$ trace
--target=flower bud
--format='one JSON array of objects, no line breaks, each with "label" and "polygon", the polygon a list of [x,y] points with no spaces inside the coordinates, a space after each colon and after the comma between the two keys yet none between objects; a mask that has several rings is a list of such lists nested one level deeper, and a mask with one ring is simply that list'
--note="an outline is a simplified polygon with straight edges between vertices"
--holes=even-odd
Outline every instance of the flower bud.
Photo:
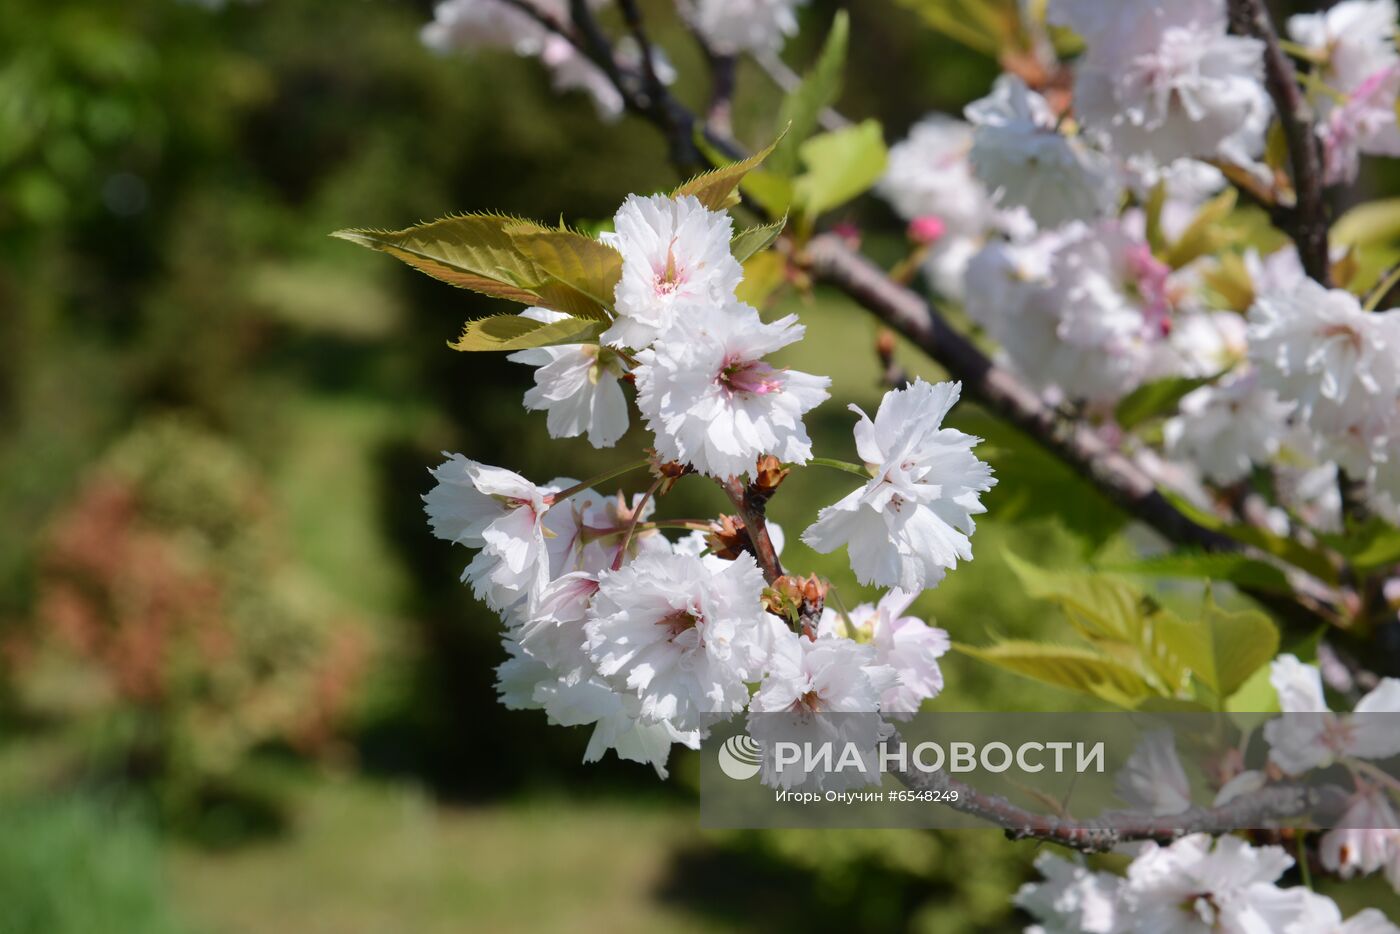
[{"label": "flower bud", "polygon": [[907,236],[910,241],[921,246],[930,246],[940,240],[946,233],[947,228],[945,222],[939,217],[932,215],[923,215],[915,218],[909,222],[907,229]]}]

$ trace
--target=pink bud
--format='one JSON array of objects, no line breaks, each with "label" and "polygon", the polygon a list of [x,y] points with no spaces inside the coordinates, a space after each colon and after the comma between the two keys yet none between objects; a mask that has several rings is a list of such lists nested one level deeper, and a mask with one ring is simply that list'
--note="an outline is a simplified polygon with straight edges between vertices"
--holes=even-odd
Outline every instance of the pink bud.
[{"label": "pink bud", "polygon": [[931,215],[925,215],[913,219],[909,224],[907,230],[907,235],[910,241],[920,245],[932,245],[942,238],[946,232],[946,224],[941,218]]}]

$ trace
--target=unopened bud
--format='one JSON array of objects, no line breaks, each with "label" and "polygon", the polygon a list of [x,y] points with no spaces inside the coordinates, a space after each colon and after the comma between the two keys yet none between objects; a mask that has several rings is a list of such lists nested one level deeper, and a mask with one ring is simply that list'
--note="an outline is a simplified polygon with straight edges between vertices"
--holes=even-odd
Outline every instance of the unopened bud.
[{"label": "unopened bud", "polygon": [[876,344],[876,350],[878,355],[881,360],[887,362],[893,358],[896,346],[895,338],[892,332],[888,329],[882,329],[877,333]]},{"label": "unopened bud", "polygon": [[772,455],[763,455],[758,460],[751,487],[752,491],[766,500],[772,496],[791,472],[791,468],[786,468],[778,458]]},{"label": "unopened bud", "polygon": [[921,246],[930,246],[943,238],[947,230],[946,223],[939,217],[932,215],[923,215],[910,221],[907,228],[907,237],[911,242]]}]

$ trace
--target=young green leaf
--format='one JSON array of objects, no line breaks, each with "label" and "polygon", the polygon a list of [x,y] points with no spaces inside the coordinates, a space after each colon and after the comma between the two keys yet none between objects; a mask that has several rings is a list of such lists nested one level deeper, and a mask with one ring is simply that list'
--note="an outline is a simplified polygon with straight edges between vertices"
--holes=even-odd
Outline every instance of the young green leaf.
[{"label": "young green leaf", "polygon": [[1389,242],[1400,239],[1400,197],[1367,202],[1350,209],[1337,220],[1331,231],[1332,242],[1343,246],[1363,246]]},{"label": "young green leaf", "polygon": [[1123,429],[1129,430],[1152,418],[1174,414],[1181,399],[1194,390],[1214,381],[1215,377],[1196,378],[1174,377],[1146,383],[1130,393],[1119,402],[1115,410],[1115,419]]},{"label": "young green leaf", "polygon": [[735,259],[742,264],[750,258],[771,246],[779,238],[787,223],[787,218],[785,214],[778,221],[745,229],[734,236],[731,241],[731,251]]},{"label": "young green leaf", "polygon": [[1201,256],[1215,252],[1228,241],[1230,234],[1222,227],[1222,223],[1235,208],[1238,197],[1237,190],[1231,187],[1201,207],[1196,216],[1177,241],[1167,251],[1166,262],[1172,269],[1180,269]]},{"label": "young green leaf", "polygon": [[795,199],[809,221],[855,198],[873,186],[885,172],[887,153],[879,121],[868,120],[854,126],[816,136],[804,142],[798,151],[808,171],[796,180]]},{"label": "young green leaf", "polygon": [[1121,707],[1133,709],[1155,693],[1142,677],[1131,669],[1088,649],[1023,641],[1007,641],[984,647],[975,647],[954,643],[954,649],[995,666],[1046,684],[1094,696]]},{"label": "young green leaf", "polygon": [[748,158],[719,167],[690,179],[673,191],[672,196],[677,197],[688,195],[696,197],[704,206],[717,212],[738,203],[739,199],[736,190],[746,174],[761,164],[782,140],[786,130],[773,143]]},{"label": "young green leaf", "polygon": [[622,264],[621,253],[597,240],[569,230],[542,230],[527,228],[517,230],[512,228],[507,231],[519,250],[549,278],[558,281],[606,307],[612,305],[614,292],[621,276]]},{"label": "young green leaf", "polygon": [[574,318],[548,323],[538,321],[516,315],[498,315],[467,322],[459,340],[448,345],[453,349],[463,351],[514,351],[567,344],[592,342],[605,328],[604,322]]},{"label": "young green leaf", "polygon": [[779,112],[778,127],[788,127],[788,133],[775,148],[768,165],[771,170],[786,175],[793,175],[798,169],[798,147],[818,128],[820,115],[825,108],[834,104],[840,93],[847,54],[849,31],[849,17],[845,10],[838,10],[817,62],[793,91],[785,97]]},{"label": "young green leaf", "polygon": [[1156,622],[1160,637],[1183,661],[1220,702],[1234,693],[1261,667],[1268,663],[1279,650],[1279,633],[1274,623],[1259,610],[1227,611],[1219,607],[1208,591],[1199,621],[1189,622],[1168,613]]},{"label": "young green leaf", "polygon": [[526,303],[535,303],[534,289],[546,278],[538,266],[519,250],[506,229],[543,229],[533,222],[505,215],[470,214],[450,217],[398,231],[350,229],[335,232],[332,236],[389,254],[429,275],[453,285],[496,297]]}]

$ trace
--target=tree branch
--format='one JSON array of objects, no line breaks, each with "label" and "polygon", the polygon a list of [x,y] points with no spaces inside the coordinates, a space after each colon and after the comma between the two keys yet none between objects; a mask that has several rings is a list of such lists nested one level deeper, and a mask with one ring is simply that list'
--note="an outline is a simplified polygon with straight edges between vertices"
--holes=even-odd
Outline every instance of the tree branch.
[{"label": "tree branch", "polygon": [[1292,209],[1276,208],[1272,211],[1275,222],[1295,240],[1303,267],[1310,277],[1327,287],[1331,286],[1328,207],[1324,199],[1322,164],[1318,141],[1291,61],[1283,51],[1276,30],[1262,0],[1228,0],[1230,27],[1235,34],[1256,38],[1264,44],[1265,81],[1287,140],[1297,204]]},{"label": "tree branch", "polygon": [[784,572],[767,528],[764,507],[738,477],[732,477],[718,483],[730,499],[743,522],[756,558],[768,584],[773,584]]},{"label": "tree branch", "polygon": [[1157,816],[1118,812],[1091,819],[1079,820],[1029,811],[1000,796],[985,794],[941,771],[932,773],[895,772],[900,780],[913,791],[957,792],[957,800],[943,800],[943,805],[1003,828],[1009,839],[1038,839],[1084,852],[1104,852],[1123,842],[1150,840],[1165,844],[1196,832],[1219,833],[1237,829],[1263,827],[1307,815],[1326,814],[1329,818],[1342,814],[1349,793],[1335,786],[1312,787],[1288,784],[1272,785],[1214,808],[1193,808],[1175,815]]}]

